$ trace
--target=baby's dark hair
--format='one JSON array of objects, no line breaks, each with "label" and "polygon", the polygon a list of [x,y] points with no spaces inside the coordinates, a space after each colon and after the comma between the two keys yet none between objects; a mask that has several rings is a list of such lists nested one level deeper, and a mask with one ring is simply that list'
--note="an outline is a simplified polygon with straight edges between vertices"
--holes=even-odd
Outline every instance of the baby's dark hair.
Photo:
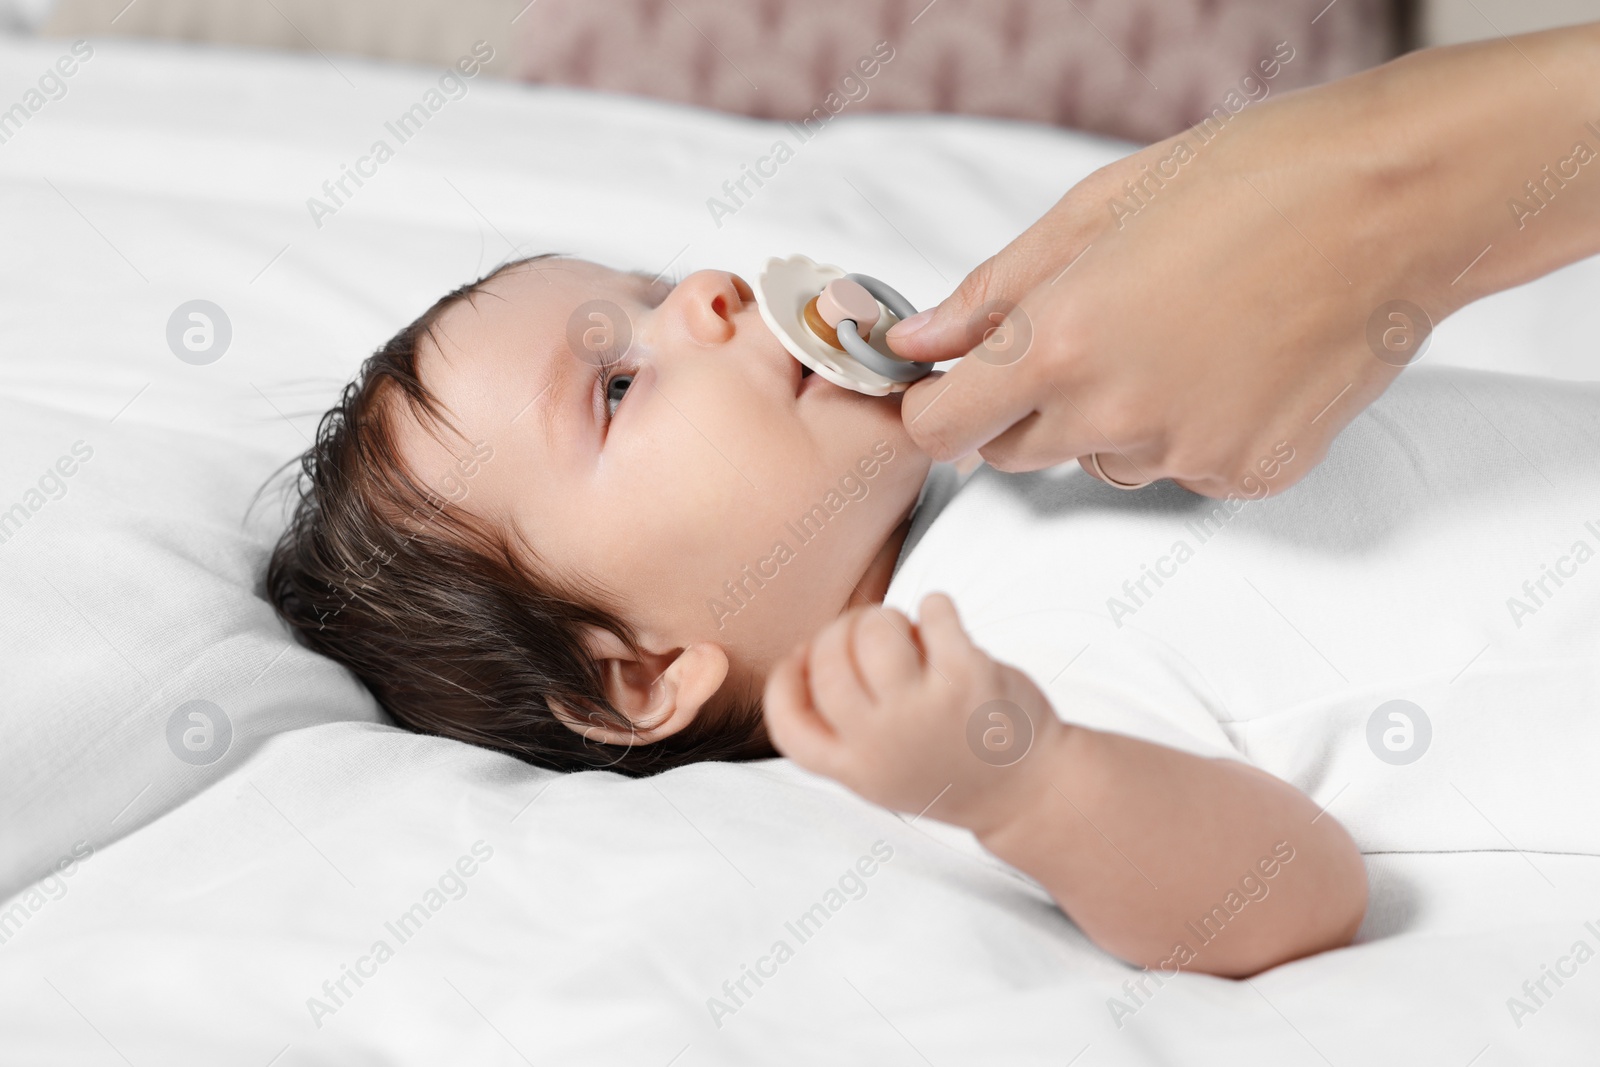
[{"label": "baby's dark hair", "polygon": [[331,410],[322,415],[313,445],[300,457],[293,513],[269,560],[266,595],[303,644],[344,664],[362,679],[397,723],[417,732],[455,738],[558,770],[610,769],[638,777],[696,761],[771,757],[759,699],[722,693],[681,731],[653,743],[627,746],[591,742],[554,717],[551,700],[583,721],[628,732],[631,722],[607,700],[600,668],[579,640],[583,623],[609,630],[637,653],[637,636],[616,611],[612,593],[585,579],[576,590],[563,588],[537,567],[538,553],[520,535],[484,522],[418,482],[396,449],[395,417],[406,410],[431,432],[452,422],[417,374],[417,354],[442,314],[502,272],[552,257],[547,255],[515,260],[444,296],[369,357]]}]

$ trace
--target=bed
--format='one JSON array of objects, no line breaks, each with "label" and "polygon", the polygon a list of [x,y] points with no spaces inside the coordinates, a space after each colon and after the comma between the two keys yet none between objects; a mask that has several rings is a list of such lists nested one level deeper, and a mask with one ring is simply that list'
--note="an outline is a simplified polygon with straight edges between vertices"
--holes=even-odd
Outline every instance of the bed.
[{"label": "bed", "polygon": [[[1353,794],[1328,774],[1295,783],[1350,823],[1368,858],[1373,903],[1356,945],[1239,982],[1191,975],[1157,984],[1091,946],[1036,885],[948,826],[884,812],[784,761],[698,765],[640,781],[603,773],[558,776],[479,749],[397,730],[349,674],[294,644],[257,590],[281,511],[255,490],[304,447],[319,415],[365,354],[440,294],[512,255],[557,250],[669,275],[711,265],[752,275],[768,255],[801,252],[889,280],[919,306],[933,303],[1079,178],[1130,146],[1034,124],[945,116],[843,115],[728,217],[707,204],[787,127],[628,96],[470,79],[360,185],[326,191],[438,83],[439,71],[348,58],[96,40],[85,57],[69,41],[0,39],[0,110],[19,100],[66,56],[75,70],[0,142],[4,303],[0,318],[0,659],[8,690],[0,717],[0,1062],[23,1064],[749,1064],[1536,1064],[1593,1062],[1600,1029],[1600,798],[1582,760],[1543,760],[1552,751],[1600,752],[1596,723],[1530,718],[1525,744],[1467,754],[1521,800],[1487,811],[1453,803],[1446,771],[1370,767]],[[1588,261],[1465,310],[1437,329],[1427,361],[1591,380],[1600,377],[1600,261]],[[1443,812],[1435,833],[1393,833],[1384,808],[1417,804]],[[1317,738],[1316,766],[1368,759],[1362,736]]]}]

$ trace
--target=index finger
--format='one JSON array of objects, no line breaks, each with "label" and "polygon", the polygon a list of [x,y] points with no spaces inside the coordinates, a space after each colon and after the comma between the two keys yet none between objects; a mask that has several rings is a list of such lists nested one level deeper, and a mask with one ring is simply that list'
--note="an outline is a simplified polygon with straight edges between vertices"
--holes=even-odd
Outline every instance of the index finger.
[{"label": "index finger", "polygon": [[960,363],[945,373],[930,375],[909,387],[901,401],[901,418],[909,434],[920,449],[937,460],[952,461],[980,449],[1056,397],[1050,383],[1033,370],[1052,340],[1036,333],[1033,318],[1021,304],[1001,314],[1001,305],[984,305],[968,328],[968,340],[974,343]]}]

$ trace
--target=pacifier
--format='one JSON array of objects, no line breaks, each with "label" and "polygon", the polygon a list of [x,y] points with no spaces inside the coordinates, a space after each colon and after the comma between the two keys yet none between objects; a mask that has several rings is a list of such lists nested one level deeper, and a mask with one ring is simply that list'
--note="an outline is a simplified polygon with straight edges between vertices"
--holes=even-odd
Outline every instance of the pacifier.
[{"label": "pacifier", "polygon": [[893,354],[883,336],[894,323],[915,314],[917,310],[897,291],[875,278],[816,263],[802,254],[783,259],[771,257],[753,287],[761,317],[790,354],[833,384],[862,394],[880,396],[903,390],[932,371],[934,364],[906,361]]}]

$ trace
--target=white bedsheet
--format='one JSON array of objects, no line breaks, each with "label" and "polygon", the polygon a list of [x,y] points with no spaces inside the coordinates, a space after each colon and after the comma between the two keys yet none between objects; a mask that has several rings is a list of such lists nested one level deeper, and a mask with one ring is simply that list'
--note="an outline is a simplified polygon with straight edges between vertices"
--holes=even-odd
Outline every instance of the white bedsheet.
[{"label": "white bedsheet", "polygon": [[[126,537],[64,565],[48,543],[78,498],[67,496],[0,551],[0,666],[12,695],[3,708],[1,890],[29,903],[0,946],[0,1063],[39,1064],[673,1063],[1430,1064],[1582,1063],[1595,1058],[1600,962],[1586,961],[1530,1013],[1514,1019],[1506,1003],[1583,941],[1600,950],[1600,857],[1516,851],[1513,845],[1369,855],[1374,902],[1359,945],[1238,983],[1188,975],[1136,1000],[1122,986],[1136,973],[1092,948],[1035,888],[946,827],[896,818],[782,762],[692,767],[640,783],[598,774],[565,777],[377,723],[363,693],[294,650],[246,587],[252,550],[196,501],[232,473],[242,502],[272,459],[288,459],[361,357],[438,295],[515,251],[569,251],[632,268],[753,270],[768,254],[799,251],[889,279],[920,306],[938,298],[1076,179],[1121,151],[1115,144],[1030,126],[914,116],[839,121],[719,228],[704,203],[785,130],[645,101],[475,82],[318,229],[304,204],[435,82],[437,73],[357,61],[108,43],[1,148],[0,390],[34,404],[8,427],[116,419],[106,437],[125,444],[120,478],[89,470],[70,492],[128,508]],[[1438,329],[1429,361],[1595,378],[1600,265],[1592,261],[1465,311]],[[193,678],[257,692],[243,743],[207,776],[164,756],[161,674],[174,634],[195,643]],[[166,347],[167,315],[194,297],[216,301],[232,319],[233,347],[209,367],[182,364]],[[19,98],[67,44],[0,41],[0,108]],[[6,504],[57,448],[38,431],[6,442]],[[119,552],[139,539],[197,563],[192,586],[163,569],[125,570]],[[828,893],[876,843],[892,852],[853,898]],[[23,886],[81,839],[92,853],[59,882]],[[830,899],[841,904],[804,943],[785,925]],[[31,653],[55,633],[76,642],[43,677]],[[141,592],[158,627],[99,613]],[[723,987],[759,964],[772,974],[736,1004]],[[1567,826],[1594,818],[1555,797],[1548,818]],[[1329,760],[1363,758],[1353,737],[1330,740]],[[389,925],[418,903],[424,909],[403,942]],[[38,718],[66,710],[77,718],[51,737]],[[143,515],[135,507],[156,484],[174,489]],[[794,956],[762,965],[780,939]]]}]

